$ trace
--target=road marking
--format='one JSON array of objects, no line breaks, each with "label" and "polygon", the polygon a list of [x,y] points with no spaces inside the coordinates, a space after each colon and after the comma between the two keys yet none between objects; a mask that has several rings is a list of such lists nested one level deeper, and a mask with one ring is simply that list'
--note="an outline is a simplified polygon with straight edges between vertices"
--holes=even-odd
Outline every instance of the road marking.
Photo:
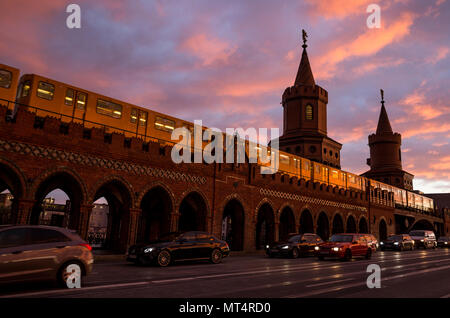
[{"label": "road marking", "polygon": [[[286,296],[286,298],[300,298],[319,295],[322,294],[329,293],[342,290],[360,286],[366,286],[366,281],[362,282],[359,282],[326,289],[318,290],[300,294]],[[422,270],[410,273],[403,274],[387,277],[383,277],[382,280],[383,282],[395,279],[402,278],[419,275],[426,273],[442,270],[449,269],[450,265],[443,266],[424,270]]]},{"label": "road marking", "polygon": [[346,279],[330,281],[314,284],[306,285],[307,288],[320,286],[332,284],[339,283],[351,280],[354,280],[354,278],[348,278]]}]

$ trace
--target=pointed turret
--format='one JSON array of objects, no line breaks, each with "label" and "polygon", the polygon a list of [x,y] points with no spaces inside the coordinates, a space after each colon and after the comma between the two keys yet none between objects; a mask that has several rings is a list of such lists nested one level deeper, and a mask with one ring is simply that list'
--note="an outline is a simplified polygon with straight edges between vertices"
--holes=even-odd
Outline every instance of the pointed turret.
[{"label": "pointed turret", "polygon": [[377,135],[384,134],[393,134],[393,130],[392,130],[388,116],[384,104],[384,92],[385,91],[381,90],[381,94],[382,98],[381,103],[382,105],[380,114],[377,127],[376,133]]},{"label": "pointed turret", "polygon": [[313,86],[315,85],[315,81],[313,75],[306,50],[307,45],[303,45],[303,51],[301,61],[298,70],[294,85],[295,86],[304,85]]}]

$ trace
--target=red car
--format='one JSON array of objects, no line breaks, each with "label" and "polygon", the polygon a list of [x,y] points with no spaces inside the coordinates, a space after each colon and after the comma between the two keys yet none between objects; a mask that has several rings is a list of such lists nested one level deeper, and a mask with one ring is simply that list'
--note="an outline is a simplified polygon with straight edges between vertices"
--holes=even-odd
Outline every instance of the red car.
[{"label": "red car", "polygon": [[369,245],[367,241],[366,234],[354,234],[345,233],[341,234],[337,234],[333,235],[329,241],[320,245],[316,250],[319,259],[322,260],[326,257],[338,258],[344,260],[350,260],[354,257],[365,257],[366,259],[370,259],[372,255],[372,249]]}]

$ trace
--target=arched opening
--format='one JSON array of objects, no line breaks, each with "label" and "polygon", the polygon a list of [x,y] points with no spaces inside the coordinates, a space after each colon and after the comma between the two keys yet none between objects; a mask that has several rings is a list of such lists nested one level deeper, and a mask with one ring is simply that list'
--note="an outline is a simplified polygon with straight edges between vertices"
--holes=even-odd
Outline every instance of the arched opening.
[{"label": "arched opening", "polygon": [[225,207],[223,212],[222,223],[222,232],[221,239],[227,242],[231,250],[235,251],[239,251],[243,250],[244,234],[244,208],[238,200],[233,199],[228,202]]},{"label": "arched opening", "polygon": [[426,230],[435,231],[435,229],[432,223],[427,220],[423,219],[414,223],[411,229],[409,230]]},{"label": "arched opening", "polygon": [[346,226],[346,233],[355,233],[357,232],[356,227],[356,223],[354,218],[351,214],[349,217],[348,215]]},{"label": "arched opening", "polygon": [[23,193],[22,185],[19,177],[11,168],[4,164],[0,164],[0,224],[12,224],[18,222],[17,218],[18,208],[18,199],[22,197]]},{"label": "arched opening", "polygon": [[304,210],[301,215],[300,219],[299,232],[300,234],[307,233],[314,233],[314,223],[313,218],[309,210]]},{"label": "arched opening", "polygon": [[379,240],[386,240],[387,236],[387,226],[385,221],[383,220],[385,219],[381,219],[379,225]]},{"label": "arched opening", "polygon": [[366,233],[370,232],[368,230],[368,226],[366,218],[362,217],[359,222],[359,233]]},{"label": "arched opening", "polygon": [[296,232],[295,225],[295,219],[294,214],[291,208],[289,207],[285,207],[282,211],[280,216],[279,229],[279,238],[281,241],[289,239],[288,238],[290,233],[294,233]]},{"label": "arched opening", "polygon": [[273,243],[274,239],[274,215],[272,207],[268,203],[264,203],[259,209],[257,217],[256,232],[256,249],[260,249],[264,248],[264,246],[268,244]]},{"label": "arched opening", "polygon": [[179,212],[178,231],[192,231],[196,230],[201,231],[206,231],[206,227],[207,207],[205,202],[203,198],[199,193],[195,192],[190,192],[182,201],[180,205]]},{"label": "arched opening", "polygon": [[319,235],[324,241],[328,240],[330,235],[329,228],[329,223],[328,218],[325,212],[321,212],[319,215],[317,222],[317,235]]},{"label": "arched opening", "polygon": [[81,205],[84,201],[82,187],[72,175],[66,172],[58,172],[48,177],[39,184],[34,195],[35,203],[32,209],[30,220],[30,224],[45,224],[73,229],[79,231],[80,223],[79,225],[80,209]]},{"label": "arched opening", "polygon": [[88,239],[90,238],[97,248],[99,248],[116,251],[121,251],[126,249],[129,228],[128,224],[129,210],[131,206],[131,195],[127,187],[119,180],[111,180],[102,185],[96,192],[94,198],[94,202],[91,213],[88,231]]},{"label": "arched opening", "polygon": [[343,220],[340,214],[336,214],[333,219],[332,234],[343,233],[344,231],[344,225]]},{"label": "arched opening", "polygon": [[142,212],[139,224],[138,236],[137,240],[140,242],[145,242],[157,240],[161,235],[170,232],[170,216],[173,210],[172,201],[169,193],[161,186],[158,186],[148,191],[144,196],[141,202],[141,206]]}]

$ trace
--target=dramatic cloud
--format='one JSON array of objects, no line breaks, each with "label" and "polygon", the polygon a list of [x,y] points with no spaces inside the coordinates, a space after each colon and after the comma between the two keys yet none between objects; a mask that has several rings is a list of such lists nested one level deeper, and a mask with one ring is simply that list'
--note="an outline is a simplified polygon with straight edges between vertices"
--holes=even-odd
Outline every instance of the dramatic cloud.
[{"label": "dramatic cloud", "polygon": [[366,25],[368,0],[293,0],[161,1],[78,0],[82,13],[82,29],[70,30],[66,26],[68,0],[52,1],[5,0],[0,2],[0,62],[20,68],[23,73],[36,73],[165,113],[188,120],[202,119],[205,125],[223,129],[227,127],[282,127],[281,96],[285,88],[293,84],[301,54],[301,28],[306,29],[309,35],[307,49],[316,82],[329,91],[328,132],[331,137],[344,144],[341,158],[343,168],[360,174],[368,169],[365,163],[368,156],[367,136],[375,131],[380,109],[379,89],[384,88],[387,110],[394,130],[402,134],[403,167],[416,176],[415,186],[426,192],[450,192],[450,93],[448,87],[450,80],[450,32],[450,1],[388,0],[381,2],[381,29],[368,29]]}]

